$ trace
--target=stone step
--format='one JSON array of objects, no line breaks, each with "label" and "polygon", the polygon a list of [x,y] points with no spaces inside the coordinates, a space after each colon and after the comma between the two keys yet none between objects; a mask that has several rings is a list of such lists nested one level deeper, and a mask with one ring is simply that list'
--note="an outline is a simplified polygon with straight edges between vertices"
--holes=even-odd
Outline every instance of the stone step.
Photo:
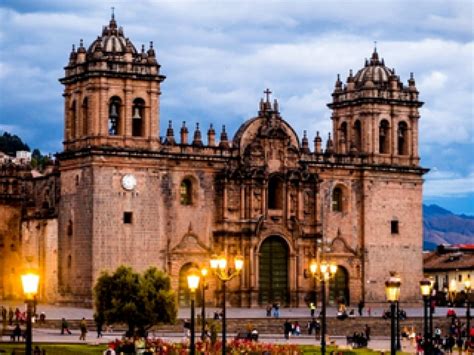
[{"label": "stone step", "polygon": [[[390,319],[385,320],[381,318],[361,318],[347,319],[342,321],[332,317],[327,319],[327,324],[328,334],[343,335],[351,335],[355,332],[362,332],[367,324],[371,329],[373,336],[390,336]],[[282,318],[268,318],[232,319],[227,319],[227,330],[232,333],[236,333],[240,331],[244,331],[249,327],[254,327],[258,330],[260,334],[283,334],[283,325],[286,319]],[[177,320],[176,324],[170,325],[159,325],[152,328],[159,333],[179,333],[183,332],[183,320]],[[413,317],[400,322],[400,329],[415,327],[416,332],[423,332],[423,317]],[[433,327],[440,326],[442,330],[442,335],[447,334],[451,322],[451,318],[435,318],[433,321]],[[61,330],[61,320],[47,320],[43,323],[35,322],[34,327],[56,329]],[[307,317],[289,319],[290,322],[298,321],[302,333],[307,334],[307,324],[311,319]],[[116,332],[124,332],[128,328],[123,324],[114,324],[111,328]],[[80,320],[68,320],[69,328],[73,330],[79,329]],[[90,331],[96,331],[96,326],[94,320],[86,320],[87,326]],[[196,329],[201,329],[199,319],[196,323]],[[461,318],[462,322],[466,320]]]}]

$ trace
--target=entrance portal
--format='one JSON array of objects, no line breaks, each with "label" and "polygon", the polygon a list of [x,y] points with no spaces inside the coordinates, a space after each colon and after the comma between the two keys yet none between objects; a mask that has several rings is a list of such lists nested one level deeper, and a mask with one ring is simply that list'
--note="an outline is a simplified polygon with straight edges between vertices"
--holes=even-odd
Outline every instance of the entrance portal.
[{"label": "entrance portal", "polygon": [[287,243],[280,237],[276,236],[272,236],[264,240],[260,248],[259,259],[259,302],[261,305],[265,305],[278,302],[282,305],[288,304],[288,271],[289,255]]},{"label": "entrance portal", "polygon": [[[188,287],[187,276],[192,268],[198,269],[198,266],[193,263],[188,263],[183,265],[179,273],[178,301],[179,307],[189,307],[190,303],[191,295]],[[196,292],[195,298],[196,300],[196,306],[201,305],[201,292]]]},{"label": "entrance portal", "polygon": [[350,305],[350,299],[348,283],[349,279],[347,270],[344,267],[338,266],[336,274],[334,278],[330,281],[329,290],[329,298],[330,304],[336,304],[343,303],[346,305]]}]

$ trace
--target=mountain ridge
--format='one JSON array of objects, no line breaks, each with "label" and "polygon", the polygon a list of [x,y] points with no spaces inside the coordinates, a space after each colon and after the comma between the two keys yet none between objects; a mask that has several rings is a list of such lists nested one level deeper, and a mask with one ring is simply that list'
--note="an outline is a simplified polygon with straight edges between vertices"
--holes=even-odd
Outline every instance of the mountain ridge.
[{"label": "mountain ridge", "polygon": [[456,214],[435,204],[429,205],[423,204],[423,249],[428,250],[433,250],[438,244],[474,244],[474,216],[470,216],[462,214]]}]

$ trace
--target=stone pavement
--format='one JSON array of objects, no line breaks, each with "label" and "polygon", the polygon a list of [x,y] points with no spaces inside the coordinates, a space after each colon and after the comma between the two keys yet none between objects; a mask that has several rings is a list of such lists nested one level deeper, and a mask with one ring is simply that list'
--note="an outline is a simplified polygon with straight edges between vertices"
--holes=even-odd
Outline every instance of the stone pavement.
[{"label": "stone pavement", "polygon": [[[103,337],[99,339],[96,338],[96,333],[92,331],[88,332],[86,341],[80,341],[79,336],[80,332],[76,330],[72,330],[72,335],[61,335],[59,330],[46,329],[40,328],[34,328],[33,333],[34,342],[53,343],[76,343],[99,344],[105,344],[123,336],[123,332],[118,332],[104,333]],[[283,335],[267,334],[260,335],[259,341],[263,342],[280,343],[290,343],[304,345],[320,345],[320,340],[308,335],[294,336],[288,340],[284,339]],[[376,350],[388,350],[390,347],[390,339],[386,337],[374,337],[369,343],[369,348]],[[176,342],[185,341],[184,333],[157,333],[151,333],[149,337],[158,337],[170,341]],[[328,343],[333,342],[340,346],[346,346],[346,338],[341,336],[330,336]],[[402,346],[404,351],[410,353],[415,353],[414,348],[411,342],[403,341]],[[235,337],[235,333],[228,333],[228,339]]]},{"label": "stone pavement", "polygon": [[[63,318],[70,319],[81,319],[84,317],[87,319],[93,319],[93,310],[89,308],[69,307],[46,304],[39,304],[37,307],[37,313],[45,312],[47,319],[59,319]],[[227,318],[240,318],[244,319],[253,318],[265,318],[266,313],[265,308],[238,308],[226,307]],[[280,318],[296,318],[309,317],[309,308],[280,308]],[[406,312],[408,317],[423,317],[423,307],[416,308],[403,308]],[[25,310],[25,303],[17,301],[0,301],[0,306],[18,308]],[[190,318],[190,308],[181,308],[178,312],[178,319]],[[386,308],[377,307],[371,309],[371,317],[381,317],[383,311],[388,309],[388,305]],[[434,317],[446,317],[447,307],[437,307]],[[220,311],[220,308],[206,307],[206,317],[211,318],[215,311]],[[335,317],[337,312],[336,307],[327,307],[327,317]],[[454,308],[458,316],[465,316],[466,308]],[[364,310],[363,317],[368,317],[367,308]],[[197,307],[197,314],[200,314],[200,307]],[[354,308],[357,314],[357,307],[348,307],[348,309]],[[320,308],[318,308],[315,314],[319,314]]]}]

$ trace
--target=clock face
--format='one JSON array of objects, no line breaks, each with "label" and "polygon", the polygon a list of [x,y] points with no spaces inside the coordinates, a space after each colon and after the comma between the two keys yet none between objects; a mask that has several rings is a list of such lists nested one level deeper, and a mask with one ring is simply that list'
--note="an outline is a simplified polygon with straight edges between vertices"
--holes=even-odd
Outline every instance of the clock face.
[{"label": "clock face", "polygon": [[136,186],[137,182],[135,177],[131,174],[127,174],[123,176],[121,181],[122,183],[122,187],[126,190],[133,190]]}]

